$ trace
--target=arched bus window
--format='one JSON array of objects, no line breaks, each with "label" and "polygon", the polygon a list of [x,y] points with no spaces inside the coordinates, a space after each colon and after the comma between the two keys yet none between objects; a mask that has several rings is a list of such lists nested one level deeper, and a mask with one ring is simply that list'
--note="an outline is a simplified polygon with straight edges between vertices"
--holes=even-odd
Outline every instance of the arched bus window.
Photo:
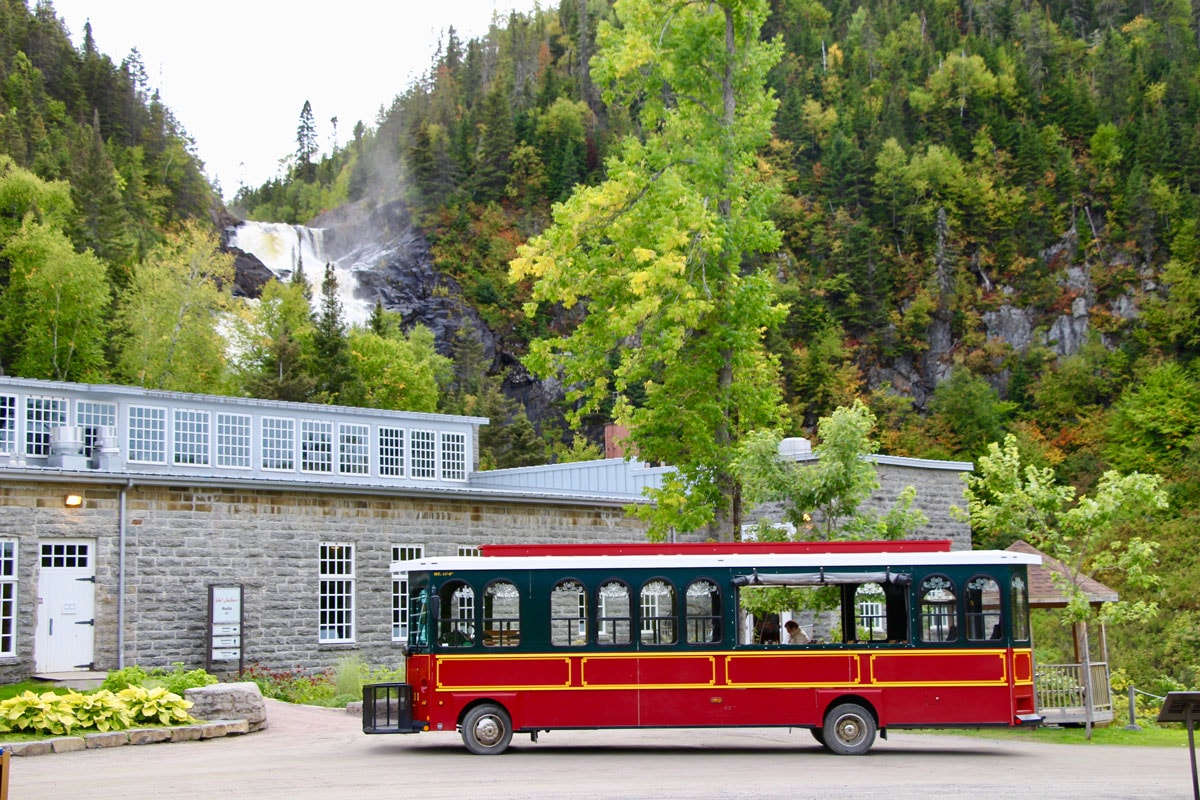
[{"label": "arched bus window", "polygon": [[632,623],[631,590],[627,584],[617,579],[609,579],[600,585],[597,594],[597,643],[604,645],[627,645],[631,643]]},{"label": "arched bus window", "polygon": [[641,613],[640,636],[642,642],[646,644],[674,644],[677,640],[677,608],[675,587],[666,580],[657,578],[644,583],[640,595],[640,609]]},{"label": "arched bus window", "polygon": [[720,589],[713,581],[706,579],[696,579],[689,584],[685,592],[686,610],[686,640],[688,644],[718,642],[721,637],[720,623],[721,597]]},{"label": "arched bus window", "polygon": [[587,597],[585,587],[580,581],[573,579],[558,581],[551,593],[550,627],[550,637],[552,646],[577,646],[585,644],[587,640]]},{"label": "arched bus window", "polygon": [[456,580],[447,582],[439,589],[440,611],[438,623],[438,642],[442,645],[452,647],[468,647],[474,643],[476,624],[475,596],[473,588],[464,581]]},{"label": "arched bus window", "polygon": [[967,639],[971,641],[1001,640],[1003,634],[1001,620],[1000,589],[996,580],[987,575],[979,575],[970,579],[966,586],[966,613]]},{"label": "arched bus window", "polygon": [[1013,575],[1011,582],[1011,593],[1010,602],[1012,617],[1012,636],[1015,641],[1030,641],[1030,635],[1028,589],[1025,579],[1020,575]]},{"label": "arched bus window", "polygon": [[922,641],[935,643],[957,641],[957,599],[953,582],[943,575],[930,575],[921,582],[920,589],[919,609]]},{"label": "arched bus window", "polygon": [[519,605],[520,595],[517,588],[512,582],[505,580],[496,580],[487,585],[484,594],[483,623],[484,645],[492,647],[514,647],[520,644],[520,610]]}]

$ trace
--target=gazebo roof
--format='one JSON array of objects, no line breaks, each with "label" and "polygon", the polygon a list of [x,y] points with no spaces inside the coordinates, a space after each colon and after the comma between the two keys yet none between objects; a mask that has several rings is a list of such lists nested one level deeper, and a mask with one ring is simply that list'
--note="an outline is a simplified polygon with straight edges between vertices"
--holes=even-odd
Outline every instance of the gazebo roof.
[{"label": "gazebo roof", "polygon": [[[1062,563],[1048,556],[1020,539],[1006,549],[1016,552],[1038,555],[1044,560],[1040,566],[1029,566],[1028,572],[1030,583],[1029,602],[1030,608],[1059,608],[1067,606],[1067,599],[1052,579],[1052,573],[1057,572],[1069,578],[1069,573]],[[1118,601],[1118,592],[1091,578],[1081,577],[1078,582],[1091,604]]]}]

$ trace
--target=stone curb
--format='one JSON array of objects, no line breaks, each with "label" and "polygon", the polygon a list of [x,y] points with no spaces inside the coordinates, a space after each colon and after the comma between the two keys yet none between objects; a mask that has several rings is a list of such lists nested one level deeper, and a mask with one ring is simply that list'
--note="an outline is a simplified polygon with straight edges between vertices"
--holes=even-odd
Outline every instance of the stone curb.
[{"label": "stone curb", "polygon": [[60,736],[36,741],[0,743],[0,747],[14,756],[34,756],[129,745],[140,745],[167,742],[196,741],[251,733],[250,723],[244,719],[232,720],[214,720],[191,725],[174,726],[167,728],[141,728],[119,731],[91,733],[80,736]]}]

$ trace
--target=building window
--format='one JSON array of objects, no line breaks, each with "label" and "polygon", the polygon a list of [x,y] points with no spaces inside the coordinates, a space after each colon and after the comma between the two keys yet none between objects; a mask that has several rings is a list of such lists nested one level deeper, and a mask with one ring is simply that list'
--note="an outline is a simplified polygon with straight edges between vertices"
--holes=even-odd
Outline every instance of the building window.
[{"label": "building window", "polygon": [[481,555],[480,548],[477,546],[457,546],[457,555],[460,557],[480,557]]},{"label": "building window", "polygon": [[404,477],[405,435],[405,431],[400,428],[381,428],[379,430],[379,471],[381,476],[398,477]]},{"label": "building window", "polygon": [[0,656],[15,656],[17,581],[17,542],[13,540],[0,540]]},{"label": "building window", "polygon": [[441,476],[443,480],[456,480],[460,481],[466,479],[466,454],[465,435],[458,433],[442,433],[441,440],[442,465]]},{"label": "building window", "polygon": [[[392,576],[392,641],[407,641],[408,637],[409,608],[408,601],[408,582],[407,573]],[[392,550],[392,562],[400,562],[417,560],[423,557],[424,545],[393,545]]]},{"label": "building window", "polygon": [[333,427],[331,422],[308,420],[303,420],[301,424],[301,472],[331,473],[333,468],[332,459],[332,451]]},{"label": "building window", "polygon": [[154,463],[166,463],[166,409],[162,408],[131,406],[129,410],[128,439],[128,458],[131,462]]},{"label": "building window", "polygon": [[68,414],[68,400],[63,398],[37,397],[26,397],[26,454],[32,456],[48,456],[50,452],[50,428],[67,425]]},{"label": "building window", "polygon": [[175,464],[208,466],[210,460],[210,418],[208,412],[188,409],[175,409],[173,413],[173,460]]},{"label": "building window", "polygon": [[220,467],[249,469],[251,465],[251,418],[248,414],[218,413],[216,423],[216,466]]},{"label": "building window", "polygon": [[67,543],[42,543],[40,550],[40,567],[45,568],[88,568],[90,544],[66,542]]},{"label": "building window", "polygon": [[262,421],[262,469],[267,470],[293,470],[295,466],[295,423],[293,419],[264,417]]},{"label": "building window", "polygon": [[88,401],[78,401],[76,405],[76,424],[84,428],[84,440],[86,452],[91,453],[98,446],[102,428],[110,429],[115,432],[117,425],[117,405],[110,403],[103,403]]},{"label": "building window", "polygon": [[13,395],[0,395],[0,453],[15,453],[17,424],[17,398]]},{"label": "building window", "polygon": [[353,642],[355,637],[354,624],[354,599],[355,589],[354,550],[353,545],[337,543],[320,543],[319,614],[319,642],[324,643]]},{"label": "building window", "polygon": [[413,430],[411,434],[411,477],[432,479],[437,477],[436,462],[436,435],[435,431]]},{"label": "building window", "polygon": [[369,474],[370,466],[370,429],[368,425],[350,424],[338,424],[338,470],[340,474],[355,475],[364,475]]}]

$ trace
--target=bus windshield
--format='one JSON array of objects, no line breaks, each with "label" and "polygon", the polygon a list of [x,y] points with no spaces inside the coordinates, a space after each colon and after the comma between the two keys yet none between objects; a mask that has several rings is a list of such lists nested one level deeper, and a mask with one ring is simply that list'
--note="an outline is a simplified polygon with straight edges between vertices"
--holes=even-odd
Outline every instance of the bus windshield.
[{"label": "bus windshield", "polygon": [[411,605],[410,643],[415,647],[424,647],[428,645],[429,590],[424,588],[412,596]]}]

